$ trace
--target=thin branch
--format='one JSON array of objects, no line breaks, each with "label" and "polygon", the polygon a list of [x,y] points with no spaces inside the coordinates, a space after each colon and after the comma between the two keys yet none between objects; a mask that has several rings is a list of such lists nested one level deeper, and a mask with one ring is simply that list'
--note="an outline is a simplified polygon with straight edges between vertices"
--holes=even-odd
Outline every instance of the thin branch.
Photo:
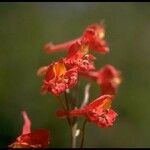
[{"label": "thin branch", "polygon": [[66,113],[67,109],[66,106],[62,100],[59,96],[56,96],[57,100],[60,105],[60,107],[61,105],[64,110]]},{"label": "thin branch", "polygon": [[72,129],[73,137],[72,144],[72,148],[76,148],[76,144],[77,138],[79,134],[80,130],[78,129],[77,128],[78,125],[77,122],[73,125]]},{"label": "thin branch", "polygon": [[81,109],[83,107],[88,103],[89,99],[89,92],[91,85],[89,82],[85,87],[84,96],[83,102],[81,106]]},{"label": "thin branch", "polygon": [[[71,143],[73,149],[74,144],[73,146],[74,140],[74,127],[73,129],[74,125],[72,121],[73,121],[71,118],[67,117],[68,122],[70,126],[70,129],[71,133],[70,131],[71,135],[70,133],[71,139]],[[66,105],[67,111],[68,113],[70,110],[70,102],[69,104],[70,100],[69,102],[66,91],[64,94],[65,98]]]},{"label": "thin branch", "polygon": [[[65,104],[63,102],[61,98],[57,96],[57,99],[60,104],[65,112],[67,113],[67,108]],[[72,127],[70,120],[70,118],[68,117],[66,117],[68,123],[70,128],[72,128],[71,125]]]},{"label": "thin branch", "polygon": [[85,128],[87,121],[87,119],[85,119],[83,123],[82,129],[81,132],[82,132],[81,143],[80,148],[84,148],[83,147],[85,136]]},{"label": "thin branch", "polygon": [[65,95],[65,99],[67,110],[68,111],[70,111],[70,105],[69,100],[67,96],[67,92],[65,92],[64,95]]},{"label": "thin branch", "polygon": [[[76,117],[72,117],[74,118],[69,118],[70,123],[71,135],[71,142],[72,148],[76,148],[76,144],[77,138],[78,137],[77,132],[80,130],[77,130],[77,124],[78,126],[77,119]],[[65,97],[66,105],[69,112],[72,107],[71,103],[72,105],[71,101],[72,103],[72,101],[68,99],[67,92],[65,92]]]}]

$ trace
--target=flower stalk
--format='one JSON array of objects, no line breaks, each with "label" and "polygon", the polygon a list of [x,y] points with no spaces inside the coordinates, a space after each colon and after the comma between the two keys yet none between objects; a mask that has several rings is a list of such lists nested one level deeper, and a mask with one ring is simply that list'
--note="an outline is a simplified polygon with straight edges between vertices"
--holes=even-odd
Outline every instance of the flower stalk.
[{"label": "flower stalk", "polygon": [[[114,111],[111,105],[118,91],[118,88],[122,80],[121,72],[113,66],[109,64],[97,69],[95,65],[96,57],[90,53],[94,50],[98,54],[107,54],[110,50],[108,45],[105,39],[105,25],[101,22],[87,26],[79,37],[73,40],[63,43],[55,45],[51,43],[49,43],[44,46],[44,50],[47,54],[51,54],[55,52],[65,51],[66,53],[65,57],[61,58],[58,60],[49,64],[39,68],[37,72],[37,76],[42,76],[43,80],[41,88],[41,94],[45,94],[49,93],[55,96],[61,108],[55,112],[58,118],[66,118],[70,131],[70,135],[71,147],[75,148],[79,145],[80,148],[83,148],[84,143],[85,139],[85,130],[87,122],[94,123],[97,127],[102,128],[108,128],[112,127],[118,115],[116,111]],[[44,129],[39,129],[31,132],[31,122],[27,115],[26,111],[22,111],[24,122],[22,134],[17,138],[15,142],[8,146],[14,148],[44,148],[48,146],[50,137],[48,131]],[[93,85],[90,83],[94,81],[98,85],[99,89],[99,93],[98,97],[94,100],[90,98],[90,87]],[[81,77],[85,78],[87,82],[85,86],[83,96],[84,98],[81,100],[77,98],[78,93],[82,91],[82,89],[79,89],[79,82]],[[80,116],[84,118],[83,123],[80,128],[79,120]],[[73,87],[76,91],[73,93],[70,92]],[[61,94],[64,94],[63,98],[61,98]],[[78,143],[78,136],[80,140],[82,140]],[[80,104],[80,106],[77,105]]]},{"label": "flower stalk", "polygon": [[81,136],[82,134],[81,139],[80,149],[81,148],[83,148],[83,146],[85,138],[85,129],[87,121],[86,118],[83,123],[81,131],[82,132]]}]

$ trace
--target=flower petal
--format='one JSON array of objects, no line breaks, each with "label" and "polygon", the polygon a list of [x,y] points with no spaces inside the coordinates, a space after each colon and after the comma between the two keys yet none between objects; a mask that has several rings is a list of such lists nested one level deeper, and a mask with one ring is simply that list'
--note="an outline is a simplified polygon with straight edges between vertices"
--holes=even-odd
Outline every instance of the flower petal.
[{"label": "flower petal", "polygon": [[27,134],[31,132],[31,123],[30,119],[29,119],[27,114],[26,111],[22,111],[23,119],[24,119],[24,123],[23,127],[22,134]]}]

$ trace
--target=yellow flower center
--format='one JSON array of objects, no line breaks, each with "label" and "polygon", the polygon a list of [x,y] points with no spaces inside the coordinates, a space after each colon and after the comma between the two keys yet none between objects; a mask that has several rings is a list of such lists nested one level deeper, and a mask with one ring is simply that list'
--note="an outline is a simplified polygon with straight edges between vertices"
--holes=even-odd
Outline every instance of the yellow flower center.
[{"label": "yellow flower center", "polygon": [[65,74],[67,70],[64,64],[65,63],[63,63],[58,62],[54,64],[53,67],[53,71],[55,75],[56,76],[60,76]]},{"label": "yellow flower center", "polygon": [[111,108],[111,104],[112,102],[111,98],[107,98],[103,100],[102,105],[101,103],[98,107],[97,106],[95,110],[96,112],[100,110],[106,110]]},{"label": "yellow flower center", "polygon": [[106,110],[110,108],[111,108],[111,104],[112,102],[110,98],[107,98],[103,100],[102,104],[97,107],[96,110],[102,110],[100,109]]},{"label": "yellow flower center", "polygon": [[101,105],[102,108],[105,109],[109,109],[111,106],[112,100],[110,98],[106,98]]}]

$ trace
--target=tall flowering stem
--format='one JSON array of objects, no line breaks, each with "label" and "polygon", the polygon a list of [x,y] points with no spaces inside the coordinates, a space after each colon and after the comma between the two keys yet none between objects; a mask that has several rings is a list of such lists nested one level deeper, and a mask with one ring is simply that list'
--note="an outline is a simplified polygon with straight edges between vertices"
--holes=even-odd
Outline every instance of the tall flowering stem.
[{"label": "tall flowering stem", "polygon": [[[37,72],[37,76],[43,76],[43,82],[41,88],[41,94],[49,93],[56,97],[62,108],[56,111],[56,116],[60,118],[66,118],[70,129],[71,147],[74,148],[78,147],[78,146],[82,148],[84,143],[85,137],[85,129],[87,122],[94,123],[97,127],[102,128],[108,128],[112,127],[118,115],[111,107],[113,100],[118,92],[118,88],[121,82],[121,72],[112,65],[108,64],[97,70],[95,66],[96,58],[91,52],[94,51],[101,55],[109,53],[110,50],[108,44],[105,39],[105,32],[106,28],[102,22],[98,23],[92,24],[86,27],[81,35],[77,38],[73,40],[64,43],[58,44],[49,43],[44,46],[44,50],[47,54],[51,54],[51,55],[55,52],[59,52],[64,51],[66,54],[66,56],[56,61],[44,66],[39,68]],[[72,90],[76,90],[79,84],[79,80],[81,77],[86,78],[88,83],[86,85],[83,94],[83,99],[77,99],[77,95],[73,96]],[[92,80],[99,86],[99,94],[97,99],[91,100],[90,95],[90,89]],[[80,124],[79,117],[84,118],[83,124]],[[82,88],[77,91],[82,93]],[[61,94],[64,94],[63,98],[62,98]],[[79,138],[82,141],[78,142]]]}]

